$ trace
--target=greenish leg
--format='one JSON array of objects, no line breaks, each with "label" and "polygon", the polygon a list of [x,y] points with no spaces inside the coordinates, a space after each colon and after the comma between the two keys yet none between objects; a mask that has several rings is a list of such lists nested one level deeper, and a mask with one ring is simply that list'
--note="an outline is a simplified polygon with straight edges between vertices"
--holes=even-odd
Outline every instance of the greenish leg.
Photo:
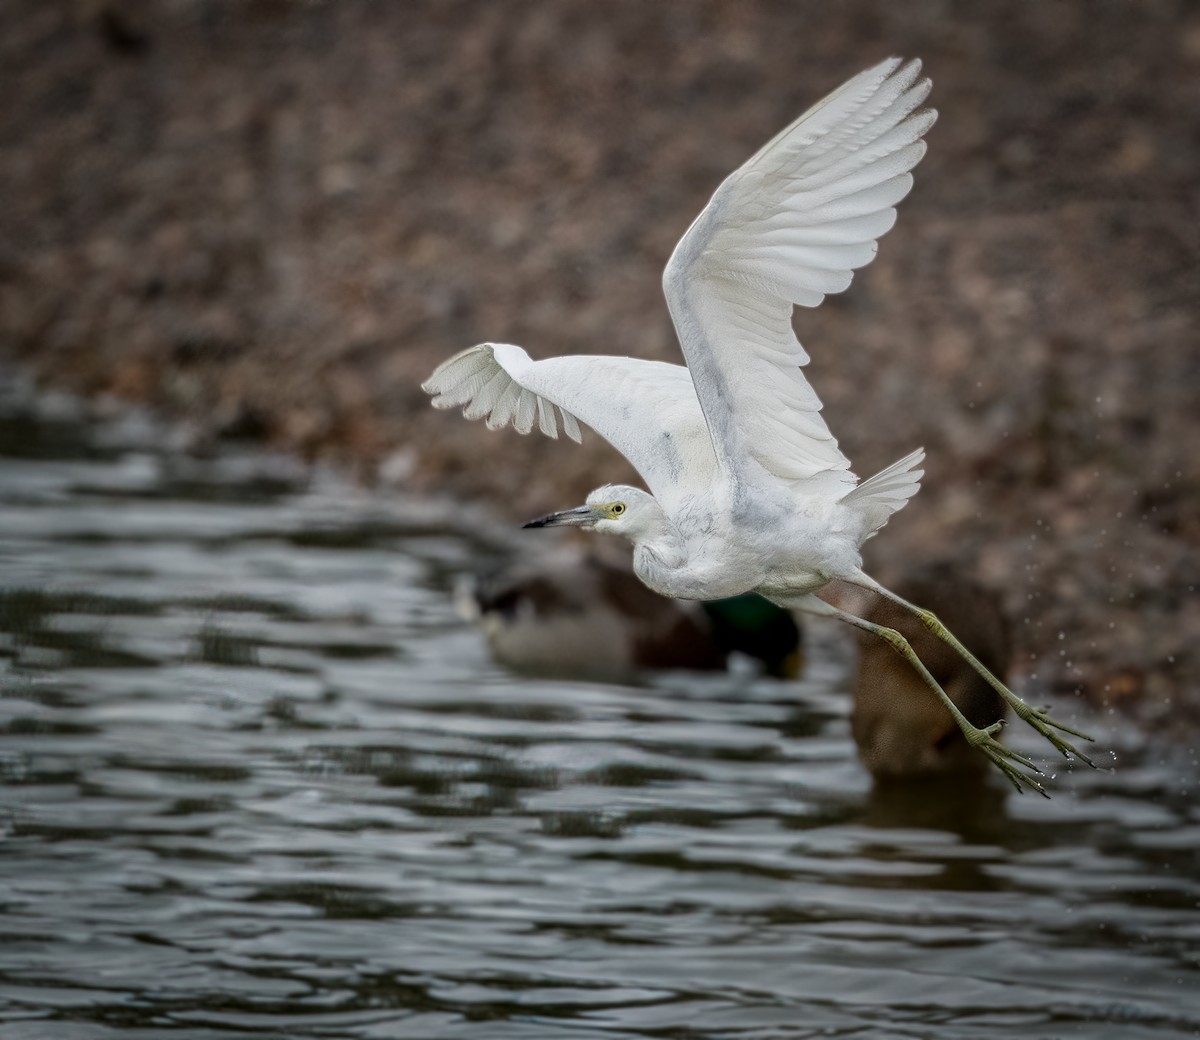
[{"label": "greenish leg", "polygon": [[1046,709],[1033,707],[1013,692],[987,669],[947,628],[934,613],[909,602],[874,583],[870,586],[880,594],[916,614],[934,635],[951,646],[981,675],[1012,708],[1015,714],[1042,735],[1068,759],[1074,756],[1093,768],[1097,768],[1089,757],[1072,744],[1058,735],[1057,730],[1081,739],[1091,741],[1088,735],[1050,718]]},{"label": "greenish leg", "polygon": [[1050,797],[1037,779],[1020,769],[1018,764],[1039,775],[1044,775],[1030,760],[996,740],[994,736],[1003,726],[1002,720],[982,729],[973,725],[962,713],[921,661],[904,636],[896,630],[867,621],[845,611],[826,605],[829,613],[850,624],[882,638],[914,668],[926,683],[937,695],[961,729],[970,745],[977,748],[1001,769],[1020,794],[1027,786],[1046,797]]}]

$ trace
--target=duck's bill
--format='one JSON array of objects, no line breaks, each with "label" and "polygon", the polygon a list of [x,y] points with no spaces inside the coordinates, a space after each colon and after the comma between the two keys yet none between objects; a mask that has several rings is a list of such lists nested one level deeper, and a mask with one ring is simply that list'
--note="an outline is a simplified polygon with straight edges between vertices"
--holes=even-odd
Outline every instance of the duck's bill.
[{"label": "duck's bill", "polygon": [[593,524],[598,518],[594,510],[587,505],[549,514],[524,523],[523,528],[537,528],[563,526],[579,526]]}]

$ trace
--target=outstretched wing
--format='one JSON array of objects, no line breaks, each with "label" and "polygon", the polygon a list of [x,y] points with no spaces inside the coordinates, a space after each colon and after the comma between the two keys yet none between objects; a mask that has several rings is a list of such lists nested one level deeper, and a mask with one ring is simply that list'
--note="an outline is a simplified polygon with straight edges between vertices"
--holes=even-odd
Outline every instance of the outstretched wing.
[{"label": "outstretched wing", "polygon": [[761,478],[762,470],[787,483],[826,473],[850,490],[857,480],[820,414],[821,403],[800,369],[810,360],[791,328],[792,305],[818,306],[826,294],[846,290],[855,270],[874,258],[878,240],[895,222],[895,205],[912,188],[911,170],[926,151],[922,137],[937,117],[933,110],[916,111],[929,93],[930,80],[917,81],[921,63],[892,59],[858,75],[798,119],[725,180],[677,246],[664,272],[664,291],[722,468],[729,474]]},{"label": "outstretched wing", "polygon": [[573,356],[534,361],[518,346],[488,343],[473,347],[444,362],[422,386],[439,409],[463,406],[467,419],[486,418],[488,427],[496,430],[511,423],[523,435],[535,426],[548,436],[557,438],[559,417],[569,438],[581,440],[577,419],[594,429],[631,462],[668,513],[683,495],[708,487],[716,475],[716,459],[689,371],[682,366],[623,357]]}]

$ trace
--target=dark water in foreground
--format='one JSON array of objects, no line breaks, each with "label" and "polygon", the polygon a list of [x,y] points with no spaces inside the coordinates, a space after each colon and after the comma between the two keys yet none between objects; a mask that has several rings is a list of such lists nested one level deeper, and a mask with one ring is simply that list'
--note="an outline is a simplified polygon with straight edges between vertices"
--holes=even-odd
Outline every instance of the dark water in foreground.
[{"label": "dark water in foreground", "polygon": [[0,430],[0,1037],[25,1040],[133,1037],[371,1037],[572,1040],[843,1037],[1145,1040],[1200,1036],[1200,817],[1192,752],[1146,748],[1137,733],[1086,720],[1118,753],[1118,772],[1059,771],[1053,801],[937,790],[873,795],[847,736],[847,644],[818,631],[803,683],[670,675],[645,688],[525,680],[498,670],[451,606],[454,578],[492,551],[436,506],[363,495],[246,457],[203,462],[151,448],[144,430],[5,420]]}]

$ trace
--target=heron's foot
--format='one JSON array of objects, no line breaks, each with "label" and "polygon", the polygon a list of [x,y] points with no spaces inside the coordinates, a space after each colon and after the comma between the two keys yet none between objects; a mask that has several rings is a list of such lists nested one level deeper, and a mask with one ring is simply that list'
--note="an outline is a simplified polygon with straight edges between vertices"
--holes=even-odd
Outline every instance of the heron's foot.
[{"label": "heron's foot", "polygon": [[973,727],[963,729],[969,744],[982,752],[1003,772],[1019,793],[1023,793],[1027,789],[1033,790],[1045,797],[1050,797],[1036,777],[1044,775],[1032,761],[996,740],[994,736],[1004,725],[1003,721],[999,721],[985,728]]},{"label": "heron's foot", "polygon": [[1011,704],[1016,715],[1031,726],[1068,759],[1077,758],[1093,768],[1097,768],[1094,762],[1070,742],[1060,737],[1056,731],[1060,731],[1089,742],[1094,739],[1082,732],[1051,719],[1048,714],[1048,708],[1033,707],[1014,695]]},{"label": "heron's foot", "polygon": [[1028,723],[1068,759],[1076,757],[1093,768],[1097,768],[1089,757],[1072,744],[1060,737],[1056,730],[1089,742],[1093,739],[1080,731],[1051,719],[1048,714],[1048,710],[1031,706],[1013,692],[974,657],[970,652],[933,613],[901,600],[896,600],[917,613],[932,632],[939,638],[951,645],[1003,698],[1012,708],[1017,717]]}]

